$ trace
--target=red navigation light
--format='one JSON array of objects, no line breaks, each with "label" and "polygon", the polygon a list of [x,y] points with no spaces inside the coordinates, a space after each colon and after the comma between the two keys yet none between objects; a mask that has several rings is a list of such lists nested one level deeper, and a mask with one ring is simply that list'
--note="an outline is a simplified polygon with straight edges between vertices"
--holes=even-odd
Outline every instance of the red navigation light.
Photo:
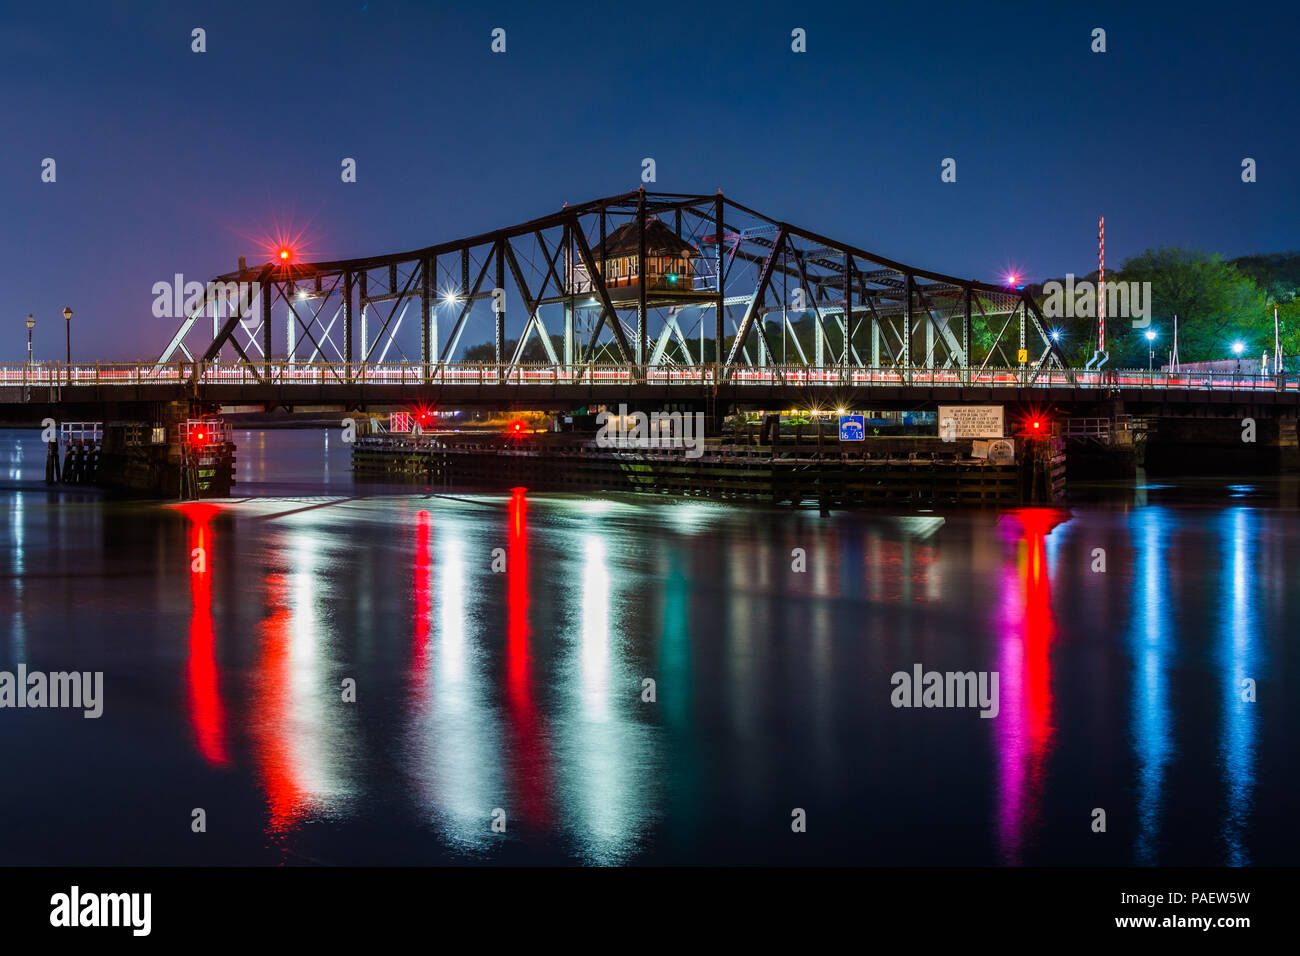
[{"label": "red navigation light", "polygon": [[437,412],[436,406],[429,405],[422,402],[418,402],[412,406],[412,411],[416,425],[422,429],[433,426]]},{"label": "red navigation light", "polygon": [[285,267],[311,258],[313,240],[308,235],[308,227],[297,227],[292,222],[284,223],[275,220],[274,215],[270,228],[245,237],[256,244],[266,257],[266,261],[279,266]]},{"label": "red navigation light", "polygon": [[1052,434],[1052,426],[1053,416],[1051,408],[1033,404],[1020,411],[1015,417],[1015,435],[1030,440],[1044,440]]},{"label": "red navigation light", "polygon": [[516,433],[521,432],[522,428],[522,423],[516,421],[513,426]]},{"label": "red navigation light", "polygon": [[204,433],[200,431],[196,433],[195,439],[197,443],[201,443],[204,439]]}]

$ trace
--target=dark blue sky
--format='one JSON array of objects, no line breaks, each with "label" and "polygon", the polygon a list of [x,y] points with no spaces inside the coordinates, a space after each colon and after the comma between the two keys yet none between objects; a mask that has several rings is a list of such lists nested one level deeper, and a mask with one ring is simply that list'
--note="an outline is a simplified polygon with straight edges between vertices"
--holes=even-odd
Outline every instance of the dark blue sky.
[{"label": "dark blue sky", "polygon": [[[1156,245],[1180,245],[1233,255],[1300,248],[1300,127],[1297,123],[1297,5],[1123,4],[831,4],[800,11],[796,4],[424,3],[55,3],[0,11],[0,96],[5,116],[0,161],[0,360],[23,359],[26,314],[35,312],[37,358],[63,355],[61,307],[74,308],[74,358],[154,359],[177,323],[151,317],[152,285],[178,273],[201,281],[267,255],[259,238],[287,225],[305,230],[313,259],[407,250],[542,215],[562,205],[636,188],[643,157],[654,157],[661,192],[724,192],[761,212],[921,267],[988,280],[1015,264],[1032,280],[1095,267],[1096,216],[1106,215],[1108,264]],[[492,28],[507,29],[507,54],[489,52]],[[1108,53],[1090,53],[1090,32],[1105,27]],[[1258,183],[1241,183],[1242,158],[1258,161]],[[358,182],[339,181],[344,156],[358,161]],[[192,28],[207,30],[207,53],[190,53]],[[807,30],[808,53],[790,52],[793,28]],[[944,157],[957,159],[957,183],[939,181]],[[57,183],[39,181],[44,157],[57,160]]]}]

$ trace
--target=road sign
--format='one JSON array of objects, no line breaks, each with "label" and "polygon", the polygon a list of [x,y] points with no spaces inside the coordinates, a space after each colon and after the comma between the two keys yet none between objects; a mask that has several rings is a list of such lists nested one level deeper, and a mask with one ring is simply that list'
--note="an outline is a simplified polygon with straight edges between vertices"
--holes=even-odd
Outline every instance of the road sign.
[{"label": "road sign", "polygon": [[839,419],[839,441],[863,441],[865,437],[864,415],[842,415]]},{"label": "road sign", "polygon": [[1018,349],[1018,363],[1024,364],[1028,362],[1028,349]]}]

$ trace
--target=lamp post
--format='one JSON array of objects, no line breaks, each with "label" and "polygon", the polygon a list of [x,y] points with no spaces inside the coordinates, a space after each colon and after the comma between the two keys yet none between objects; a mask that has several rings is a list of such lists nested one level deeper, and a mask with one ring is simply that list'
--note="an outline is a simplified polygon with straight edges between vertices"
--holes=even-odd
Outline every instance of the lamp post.
[{"label": "lamp post", "polygon": [[1244,350],[1244,343],[1237,341],[1232,344],[1232,350],[1237,357],[1236,369],[1236,373],[1239,377],[1241,366],[1241,356]]},{"label": "lamp post", "polygon": [[28,335],[27,363],[24,369],[24,400],[30,400],[30,393],[27,387],[31,372],[32,358],[32,336],[35,323],[33,315],[29,314],[26,320]]},{"label": "lamp post", "polygon": [[1156,337],[1156,332],[1152,329],[1148,329],[1145,334],[1149,347],[1149,374],[1153,369],[1154,343]]},{"label": "lamp post", "polygon": [[65,306],[62,313],[66,323],[66,349],[65,360],[66,374],[70,384],[70,324],[73,312],[70,308]]}]

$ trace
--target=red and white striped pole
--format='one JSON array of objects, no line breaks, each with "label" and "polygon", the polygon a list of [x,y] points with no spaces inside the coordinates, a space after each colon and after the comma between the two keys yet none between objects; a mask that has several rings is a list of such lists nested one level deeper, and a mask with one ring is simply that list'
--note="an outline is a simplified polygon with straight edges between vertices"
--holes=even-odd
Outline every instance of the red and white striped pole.
[{"label": "red and white striped pole", "polygon": [[1104,216],[1099,218],[1099,273],[1097,289],[1097,301],[1099,326],[1098,351],[1105,353],[1105,312],[1104,257]]}]

